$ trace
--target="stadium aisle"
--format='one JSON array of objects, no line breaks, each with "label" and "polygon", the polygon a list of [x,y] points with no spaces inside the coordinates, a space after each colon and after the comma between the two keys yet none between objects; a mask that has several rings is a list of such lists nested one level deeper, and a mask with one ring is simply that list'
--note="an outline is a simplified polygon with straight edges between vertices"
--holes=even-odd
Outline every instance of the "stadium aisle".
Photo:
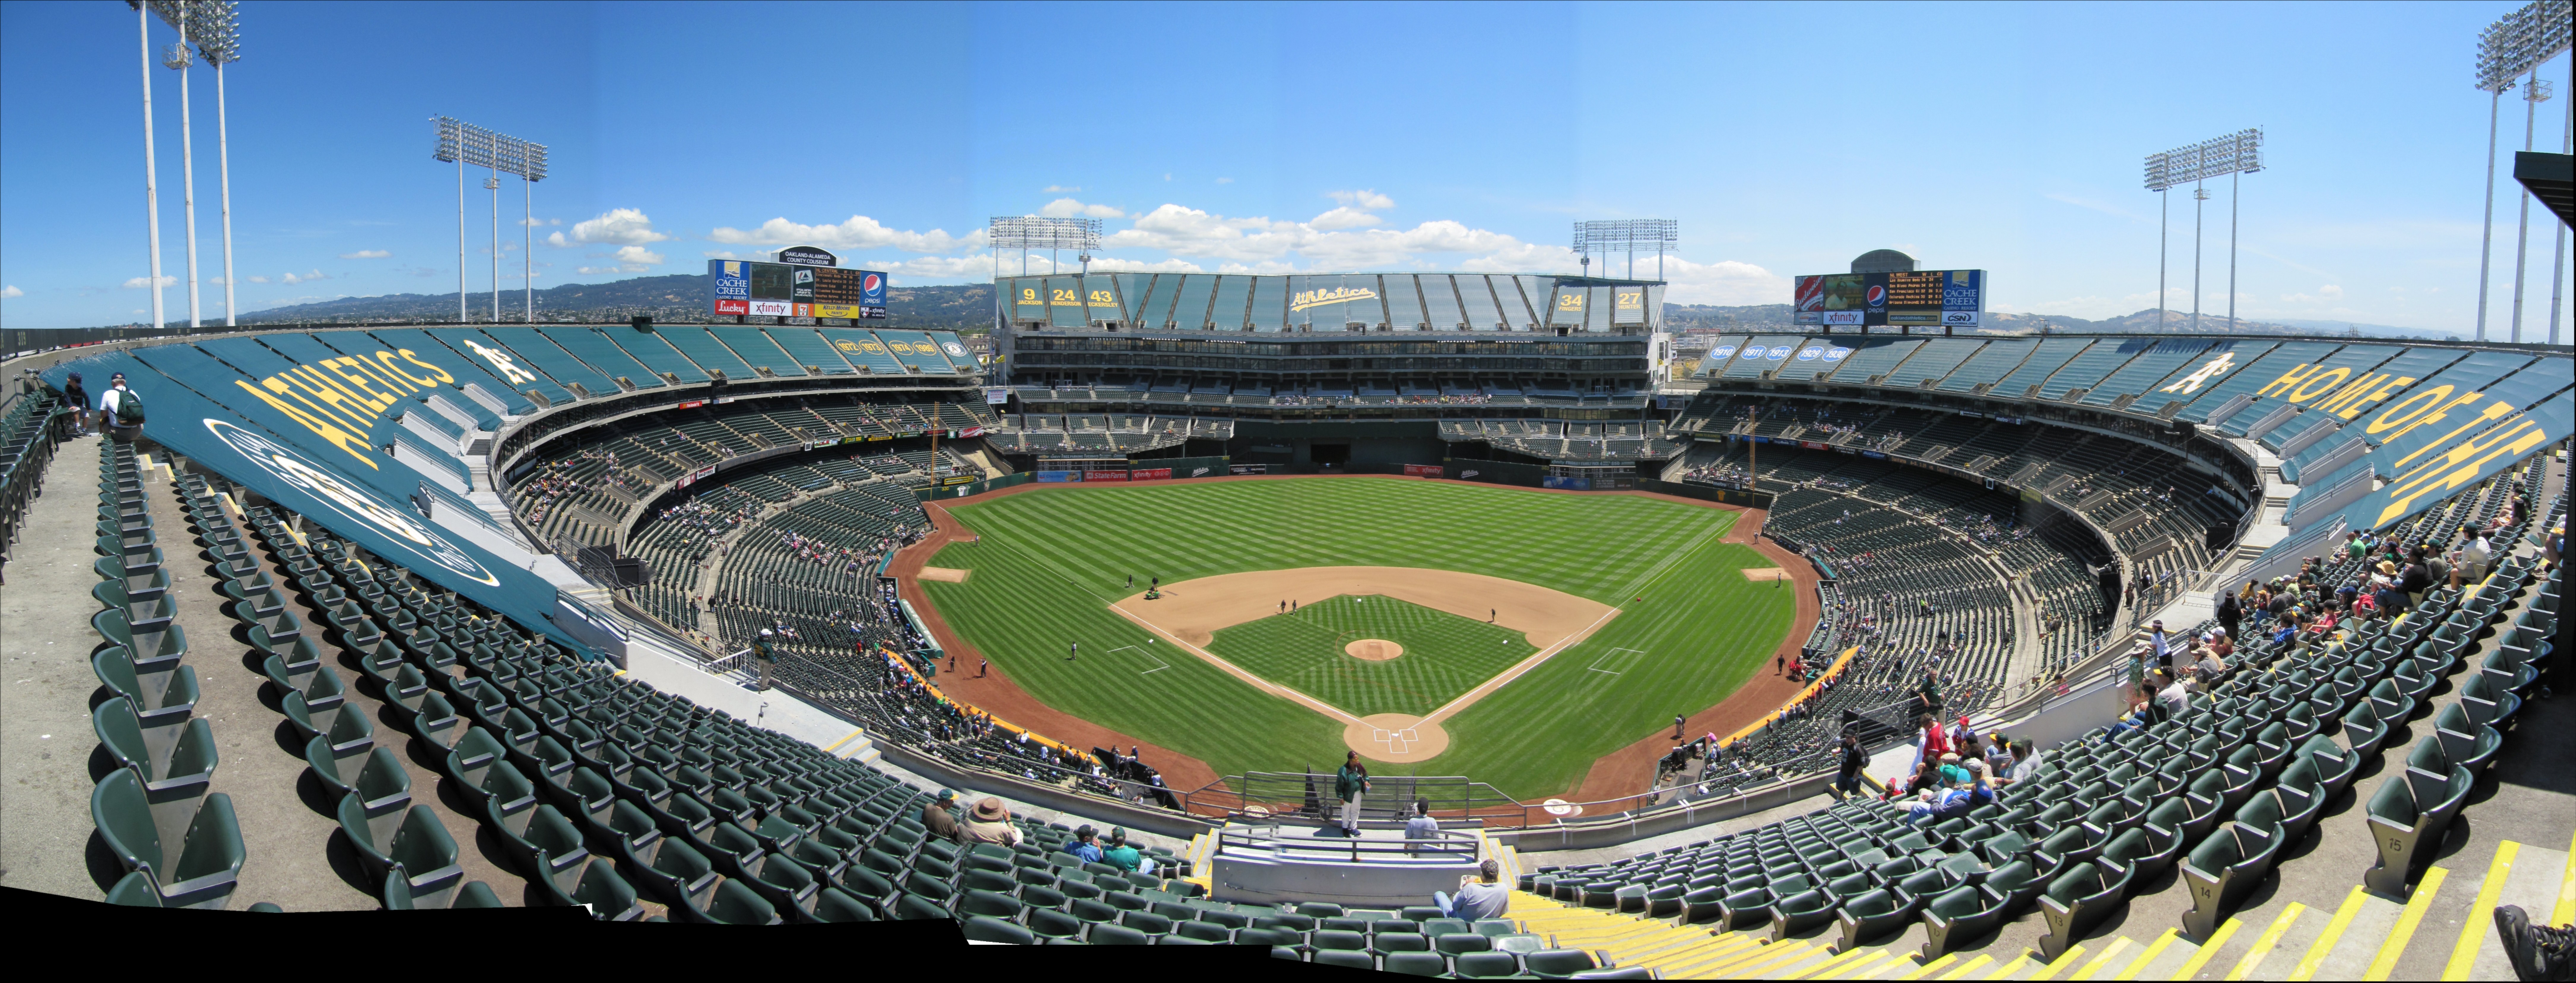
[{"label": "stadium aisle", "polygon": [[[84,619],[63,616],[64,612],[96,609],[88,593],[99,577],[91,570],[96,476],[88,473],[98,455],[97,436],[63,442],[49,465],[43,492],[30,508],[20,541],[11,547],[5,585],[0,585],[0,650],[6,650],[6,679],[0,687],[0,789],[0,855],[11,859],[0,875],[0,885],[96,901],[105,894],[90,872],[86,855],[94,830],[89,809],[92,751],[98,744],[90,722],[89,696],[100,687],[88,659],[99,638]],[[102,855],[103,871],[116,864]]]}]

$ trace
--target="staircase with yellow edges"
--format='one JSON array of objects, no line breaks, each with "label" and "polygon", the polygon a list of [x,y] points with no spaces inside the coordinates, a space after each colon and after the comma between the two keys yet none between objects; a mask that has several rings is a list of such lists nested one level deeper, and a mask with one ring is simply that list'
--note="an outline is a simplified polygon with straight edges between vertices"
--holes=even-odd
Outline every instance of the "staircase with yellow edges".
[{"label": "staircase with yellow edges", "polygon": [[[2564,851],[2502,841],[2475,882],[2437,866],[2426,873],[2404,904],[2368,893],[2356,885],[2332,913],[2291,903],[2253,923],[2230,918],[2202,945],[2171,928],[2142,942],[2118,933],[2072,947],[2055,960],[2042,962],[2035,953],[1952,952],[1924,964],[1911,936],[1904,944],[1835,951],[1838,933],[1830,928],[1820,937],[1771,943],[1765,928],[1728,932],[1568,904],[1525,891],[1513,891],[1509,916],[1562,947],[1595,950],[1614,966],[1645,965],[1665,979],[2078,980],[2388,980],[2414,945],[2440,946],[2442,980],[2511,980],[2514,976],[2487,912],[2499,904],[2520,904],[2538,924],[2565,925],[2576,919],[2576,839]],[[2460,924],[2426,927],[2426,914],[2440,903],[2454,904],[2469,899]],[[1505,866],[1516,876],[1516,856]]]}]

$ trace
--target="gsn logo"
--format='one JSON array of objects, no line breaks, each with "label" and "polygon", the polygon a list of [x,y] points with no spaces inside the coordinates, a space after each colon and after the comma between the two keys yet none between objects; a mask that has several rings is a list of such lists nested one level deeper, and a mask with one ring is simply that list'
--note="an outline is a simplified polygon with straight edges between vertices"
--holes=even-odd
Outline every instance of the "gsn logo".
[{"label": "gsn logo", "polygon": [[243,457],[281,481],[310,494],[351,521],[371,527],[426,560],[480,583],[498,587],[499,579],[475,560],[424,526],[407,513],[386,504],[306,460],[301,455],[261,435],[218,419],[203,419],[206,429]]}]

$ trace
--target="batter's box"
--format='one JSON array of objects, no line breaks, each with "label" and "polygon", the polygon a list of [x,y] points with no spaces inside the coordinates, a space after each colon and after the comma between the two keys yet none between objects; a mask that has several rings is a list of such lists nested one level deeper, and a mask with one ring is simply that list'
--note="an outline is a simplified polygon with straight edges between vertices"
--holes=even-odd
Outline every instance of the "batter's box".
[{"label": "batter's box", "polygon": [[1105,655],[1119,660],[1124,664],[1132,664],[1138,666],[1138,674],[1144,675],[1170,668],[1170,665],[1153,652],[1150,647],[1130,645],[1112,649]]},{"label": "batter's box", "polygon": [[1630,648],[1612,648],[1599,655],[1591,665],[1587,667],[1589,671],[1614,676],[1621,675],[1638,664],[1646,654],[1641,650]]}]

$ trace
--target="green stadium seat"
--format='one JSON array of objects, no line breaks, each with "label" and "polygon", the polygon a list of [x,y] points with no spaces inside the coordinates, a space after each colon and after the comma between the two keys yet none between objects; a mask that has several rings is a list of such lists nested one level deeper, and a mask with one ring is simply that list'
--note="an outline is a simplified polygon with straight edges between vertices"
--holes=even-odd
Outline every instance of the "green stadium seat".
[{"label": "green stadium seat", "polygon": [[818,922],[833,923],[870,922],[878,920],[877,914],[872,906],[852,895],[836,888],[826,887],[817,893],[813,915]]},{"label": "green stadium seat", "polygon": [[229,796],[222,793],[204,794],[178,841],[164,840],[143,780],[130,769],[117,768],[101,778],[92,791],[92,819],[105,845],[127,872],[148,872],[164,907],[222,908],[234,890],[244,859],[244,848]]},{"label": "green stadium seat", "polygon": [[2379,851],[2378,862],[2364,873],[2364,886],[2385,896],[2404,897],[2417,869],[2428,862],[2442,843],[2445,830],[2462,808],[2474,784],[2474,773],[2464,766],[2452,765],[2447,772],[2417,767],[2418,758],[2438,769],[2448,761],[2439,754],[2441,745],[2436,737],[2420,742],[2405,771],[2384,780],[2365,806],[2365,817]]},{"label": "green stadium seat", "polygon": [[[1135,929],[1113,924],[1092,924],[1084,939],[1091,945],[1148,945],[1152,943],[1152,938]],[[1365,952],[1333,953],[1329,955],[1348,955],[1357,956],[1363,966],[1374,968],[1374,963]],[[1323,962],[1322,957],[1327,953],[1318,953],[1318,962]]]},{"label": "green stadium seat", "polygon": [[456,842],[427,806],[413,806],[388,840],[375,838],[362,803],[353,795],[343,797],[338,808],[339,827],[372,880],[393,882],[403,890],[401,897],[416,907],[435,909],[448,907],[463,879]]},{"label": "green stadium seat", "polygon": [[2076,863],[2053,879],[2038,900],[2048,931],[2039,941],[2038,948],[2043,959],[2053,961],[2087,932],[2106,918],[2119,906],[2132,872],[2109,870],[2088,860]]}]

